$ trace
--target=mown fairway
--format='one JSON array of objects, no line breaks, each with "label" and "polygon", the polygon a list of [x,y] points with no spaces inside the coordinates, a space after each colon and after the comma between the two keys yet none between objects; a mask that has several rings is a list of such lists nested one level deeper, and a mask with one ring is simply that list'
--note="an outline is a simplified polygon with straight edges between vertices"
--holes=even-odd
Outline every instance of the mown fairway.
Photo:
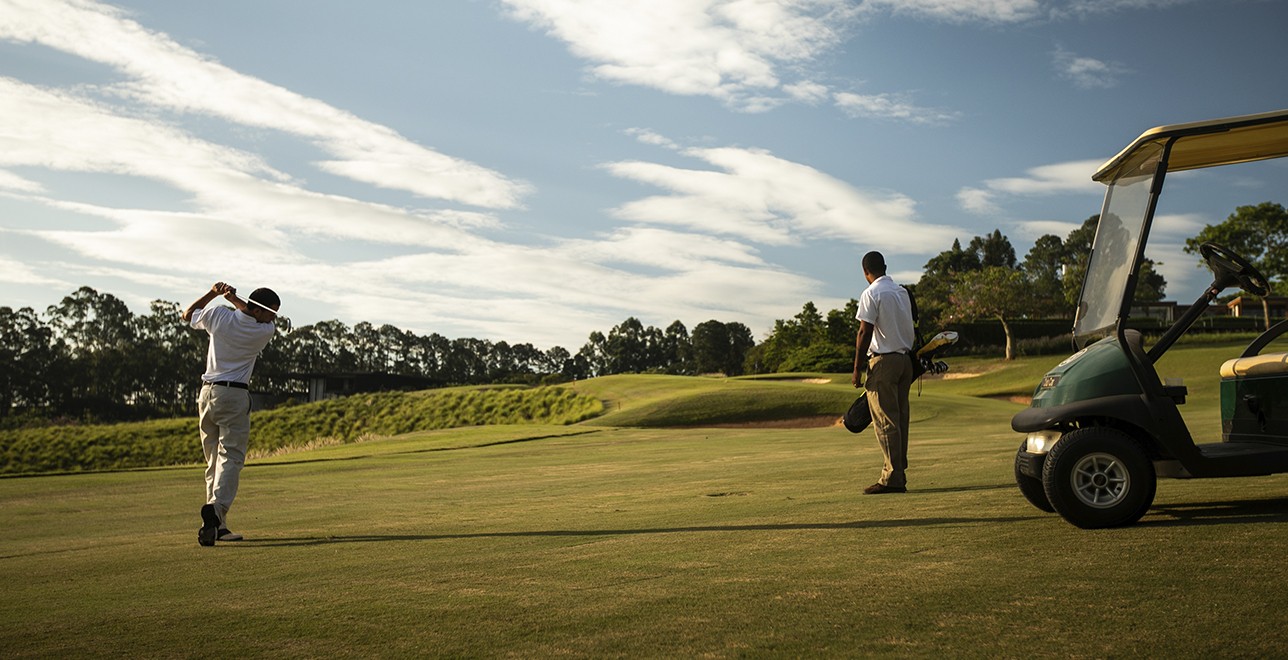
[{"label": "mown fairway", "polygon": [[[0,612],[0,647],[6,657],[53,656],[673,656],[948,656],[1173,657],[1282,656],[1288,653],[1283,624],[1288,605],[1283,554],[1288,513],[1288,476],[1216,481],[1161,481],[1154,509],[1134,528],[1087,532],[1028,506],[1013,485],[1012,460],[1020,439],[1008,426],[1018,404],[963,395],[1025,392],[1054,357],[1024,363],[974,379],[929,382],[915,404],[908,495],[861,496],[878,474],[881,459],[872,432],[852,436],[840,428],[623,428],[612,426],[614,415],[633,414],[666,398],[648,377],[578,384],[609,399],[609,416],[572,426],[504,426],[428,432],[260,459],[248,466],[230,522],[248,540],[202,549],[195,539],[202,488],[200,467],[0,479],[0,578],[5,586]],[[1191,384],[1191,407],[1215,404],[1215,388],[1193,382],[1229,354],[1176,363]],[[830,390],[849,398],[848,384],[796,384]],[[999,374],[1023,372],[1012,384]]]}]

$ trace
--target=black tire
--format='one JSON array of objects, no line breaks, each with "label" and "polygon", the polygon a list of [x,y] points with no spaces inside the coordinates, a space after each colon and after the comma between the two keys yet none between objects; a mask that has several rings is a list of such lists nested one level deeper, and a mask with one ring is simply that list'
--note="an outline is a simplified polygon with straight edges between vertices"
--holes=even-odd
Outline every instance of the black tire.
[{"label": "black tire", "polygon": [[1016,481],[1020,491],[1027,501],[1038,509],[1049,513],[1056,512],[1045,492],[1042,480],[1025,474],[1021,470],[1022,457],[1026,452],[1027,441],[1021,443],[1016,455],[1014,471]]},{"label": "black tire", "polygon": [[1156,489],[1156,477],[1152,463],[1138,442],[1128,434],[1113,429],[1090,427],[1067,433],[1047,455],[1043,469],[1044,492],[1054,509],[1070,523],[1085,529],[1116,527],[1134,524],[1146,513],[1153,501]]}]

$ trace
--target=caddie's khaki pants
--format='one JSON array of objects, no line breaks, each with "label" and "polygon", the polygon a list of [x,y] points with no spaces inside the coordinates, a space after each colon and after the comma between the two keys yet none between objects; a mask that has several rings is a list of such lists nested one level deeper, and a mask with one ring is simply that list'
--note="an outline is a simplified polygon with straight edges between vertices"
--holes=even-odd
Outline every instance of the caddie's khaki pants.
[{"label": "caddie's khaki pants", "polygon": [[885,460],[879,483],[895,487],[906,487],[906,477],[910,405],[909,394],[912,381],[912,362],[909,356],[901,354],[886,354],[872,357],[869,362],[869,371],[865,387],[874,427]]},{"label": "caddie's khaki pants", "polygon": [[198,400],[201,439],[206,465],[205,476],[207,504],[214,504],[222,525],[237,493],[240,473],[244,464],[249,439],[250,419],[250,396],[248,390],[217,385],[205,384],[201,389]]}]

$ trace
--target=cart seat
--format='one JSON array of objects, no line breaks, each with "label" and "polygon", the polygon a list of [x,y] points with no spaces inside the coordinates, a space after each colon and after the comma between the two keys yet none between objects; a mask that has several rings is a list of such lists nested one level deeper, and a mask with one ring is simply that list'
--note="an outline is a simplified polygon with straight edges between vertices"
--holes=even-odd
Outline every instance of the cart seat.
[{"label": "cart seat", "polygon": [[1239,377],[1262,376],[1280,374],[1288,374],[1288,353],[1273,353],[1232,359],[1225,362],[1220,369],[1220,374],[1223,379]]}]

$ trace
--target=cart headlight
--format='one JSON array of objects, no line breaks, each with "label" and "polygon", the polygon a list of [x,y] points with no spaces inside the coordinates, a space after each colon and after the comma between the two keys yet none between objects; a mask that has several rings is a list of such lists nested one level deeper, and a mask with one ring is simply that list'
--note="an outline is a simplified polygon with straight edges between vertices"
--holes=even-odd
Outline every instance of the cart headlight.
[{"label": "cart headlight", "polygon": [[1030,433],[1027,437],[1026,444],[1026,452],[1034,454],[1044,454],[1048,452],[1061,437],[1061,432],[1052,430],[1044,430]]}]

